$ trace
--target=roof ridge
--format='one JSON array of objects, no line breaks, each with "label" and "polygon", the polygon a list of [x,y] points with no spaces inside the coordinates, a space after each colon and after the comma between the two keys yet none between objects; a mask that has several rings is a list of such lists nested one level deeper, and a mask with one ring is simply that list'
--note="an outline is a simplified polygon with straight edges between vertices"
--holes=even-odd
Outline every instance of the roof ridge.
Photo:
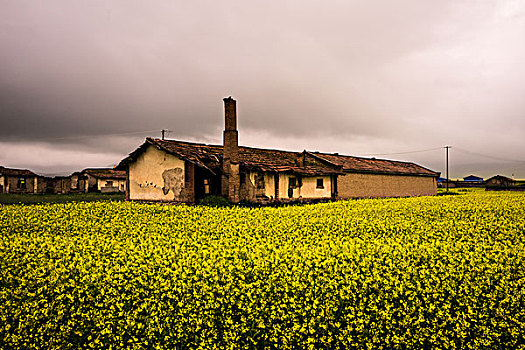
[{"label": "roof ridge", "polygon": [[316,154],[335,156],[338,157],[345,157],[359,159],[374,161],[379,161],[394,162],[398,163],[411,164],[419,166],[421,166],[413,162],[407,161],[396,160],[380,158],[370,157],[356,156],[348,155],[337,153],[324,153],[320,152]]},{"label": "roof ridge", "polygon": [[171,140],[172,139],[168,140],[164,139],[165,140],[155,138],[147,137],[147,141],[148,140],[155,142],[164,142],[171,143],[169,142],[178,143],[182,143],[190,145],[208,146],[213,147],[224,147],[221,145],[217,145],[202,143],[195,142],[189,141]]},{"label": "roof ridge", "polygon": [[[223,148],[223,145],[215,144],[210,144],[188,141],[174,140],[172,139],[168,140],[164,140],[156,138],[147,137],[147,139],[153,142],[158,142],[163,143],[161,142],[172,143],[181,143],[191,145],[207,146],[214,147]],[[265,151],[274,151],[288,153],[299,154],[302,152],[300,151],[293,151],[278,149],[268,148],[264,148],[251,146],[239,145],[238,148],[251,149]]]}]

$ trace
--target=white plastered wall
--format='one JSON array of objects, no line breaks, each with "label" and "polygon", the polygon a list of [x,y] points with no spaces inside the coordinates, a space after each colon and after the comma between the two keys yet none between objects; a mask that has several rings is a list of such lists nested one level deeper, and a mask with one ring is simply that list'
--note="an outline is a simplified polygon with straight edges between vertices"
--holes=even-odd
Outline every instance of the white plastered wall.
[{"label": "white plastered wall", "polygon": [[[124,190],[125,190],[125,186],[126,180],[124,179],[113,179],[109,178],[111,179],[97,179],[97,188],[100,192],[102,189],[102,187],[114,187],[118,187],[119,191]],[[108,181],[112,181],[112,186],[108,186]]]},{"label": "white plastered wall", "polygon": [[177,185],[184,186],[184,161],[176,157],[158,149],[153,146],[149,146],[146,151],[139,156],[135,162],[129,164],[129,199],[134,200],[171,201],[176,200],[174,191],[170,190],[165,194],[162,188],[166,185],[163,176],[163,172],[175,169],[181,169],[182,173],[182,178]]},{"label": "white plastered wall", "polygon": [[[288,197],[289,179],[291,177],[295,177],[297,180],[297,175],[285,174],[279,174],[279,199],[296,199],[302,198],[306,199],[323,198],[331,198],[331,185],[330,176],[322,176],[302,177],[302,186],[293,189],[293,198]],[[317,179],[323,179],[323,188],[317,188]]]},{"label": "white plastered wall", "polygon": [[[264,175],[264,195],[269,198],[274,198],[275,196],[275,185],[274,174],[265,172]],[[253,171],[249,173],[249,179],[251,183],[254,187],[256,192],[258,191],[257,188],[256,178],[258,174],[258,172],[257,171]]]}]

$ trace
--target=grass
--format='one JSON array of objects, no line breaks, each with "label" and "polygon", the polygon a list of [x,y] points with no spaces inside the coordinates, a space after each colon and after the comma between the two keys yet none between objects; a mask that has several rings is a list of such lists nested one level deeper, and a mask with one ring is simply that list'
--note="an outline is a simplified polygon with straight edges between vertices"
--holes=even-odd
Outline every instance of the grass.
[{"label": "grass", "polygon": [[97,201],[121,201],[125,200],[125,193],[113,193],[109,194],[95,193],[74,193],[72,194],[44,194],[40,195],[28,194],[0,194],[0,204],[28,204],[51,203],[83,202],[82,201],[88,202]]}]

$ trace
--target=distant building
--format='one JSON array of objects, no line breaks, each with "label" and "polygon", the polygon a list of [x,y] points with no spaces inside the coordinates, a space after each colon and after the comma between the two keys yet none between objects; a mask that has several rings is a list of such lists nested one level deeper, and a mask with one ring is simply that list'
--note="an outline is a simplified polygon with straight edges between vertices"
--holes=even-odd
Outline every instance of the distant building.
[{"label": "distant building", "polygon": [[498,186],[505,187],[514,186],[516,185],[516,181],[510,178],[500,175],[496,175],[486,180],[486,185],[489,186]]},{"label": "distant building", "polygon": [[470,175],[468,176],[463,178],[464,183],[465,182],[474,183],[483,183],[483,178],[474,175]]},{"label": "distant building", "polygon": [[81,192],[86,192],[86,187],[87,189],[86,182],[86,176],[85,176],[80,172],[74,172],[69,176],[71,180],[70,187],[70,192],[76,193]]},{"label": "distant building", "polygon": [[222,195],[235,203],[241,201],[256,202],[309,200],[321,200],[374,197],[396,197],[430,195],[436,195],[438,173],[413,163],[306,151],[294,152],[238,146],[236,101],[231,98],[224,98],[225,112],[225,129],[223,135],[223,145],[210,145],[170,140],[147,138],[143,144],[120,162],[116,169],[127,170],[127,196],[128,200],[169,201],[193,203],[210,194]]},{"label": "distant building", "polygon": [[55,176],[55,177],[49,180],[48,183],[48,187],[52,188],[47,190],[55,194],[67,194],[71,192],[71,177],[69,176]]},{"label": "distant building", "polygon": [[[437,180],[437,187],[440,188],[446,188],[447,186],[447,179],[442,177],[439,177]],[[455,187],[455,181],[449,179],[448,182],[448,187],[450,188]]]},{"label": "distant building", "polygon": [[0,193],[32,193],[30,194],[43,193],[46,191],[46,182],[44,178],[26,169],[20,169],[8,168],[0,166]]},{"label": "distant building", "polygon": [[119,192],[126,192],[126,171],[118,170],[111,168],[87,168],[78,173],[74,173],[71,178],[75,180],[71,182],[71,186],[76,188],[82,192],[100,192],[104,193]]}]

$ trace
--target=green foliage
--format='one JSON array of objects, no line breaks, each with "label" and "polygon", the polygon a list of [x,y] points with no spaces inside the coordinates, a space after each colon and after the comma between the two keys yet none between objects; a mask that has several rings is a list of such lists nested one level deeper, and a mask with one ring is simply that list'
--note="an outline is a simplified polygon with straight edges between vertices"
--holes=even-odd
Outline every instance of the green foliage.
[{"label": "green foliage", "polygon": [[222,196],[216,195],[209,195],[200,200],[199,204],[202,205],[212,207],[228,207],[232,205],[228,200]]},{"label": "green foliage", "polygon": [[98,348],[222,349],[253,348],[306,349],[328,348],[391,349],[416,348],[512,349],[525,347],[525,194],[476,192],[457,196],[349,201],[277,208],[217,208],[112,202],[52,204],[25,206],[0,206],[0,348],[29,349]]},{"label": "green foliage", "polygon": [[121,193],[97,193],[82,193],[60,194],[35,194],[0,194],[0,204],[27,204],[50,203],[62,203],[84,201],[121,201],[125,200],[125,194]]}]

